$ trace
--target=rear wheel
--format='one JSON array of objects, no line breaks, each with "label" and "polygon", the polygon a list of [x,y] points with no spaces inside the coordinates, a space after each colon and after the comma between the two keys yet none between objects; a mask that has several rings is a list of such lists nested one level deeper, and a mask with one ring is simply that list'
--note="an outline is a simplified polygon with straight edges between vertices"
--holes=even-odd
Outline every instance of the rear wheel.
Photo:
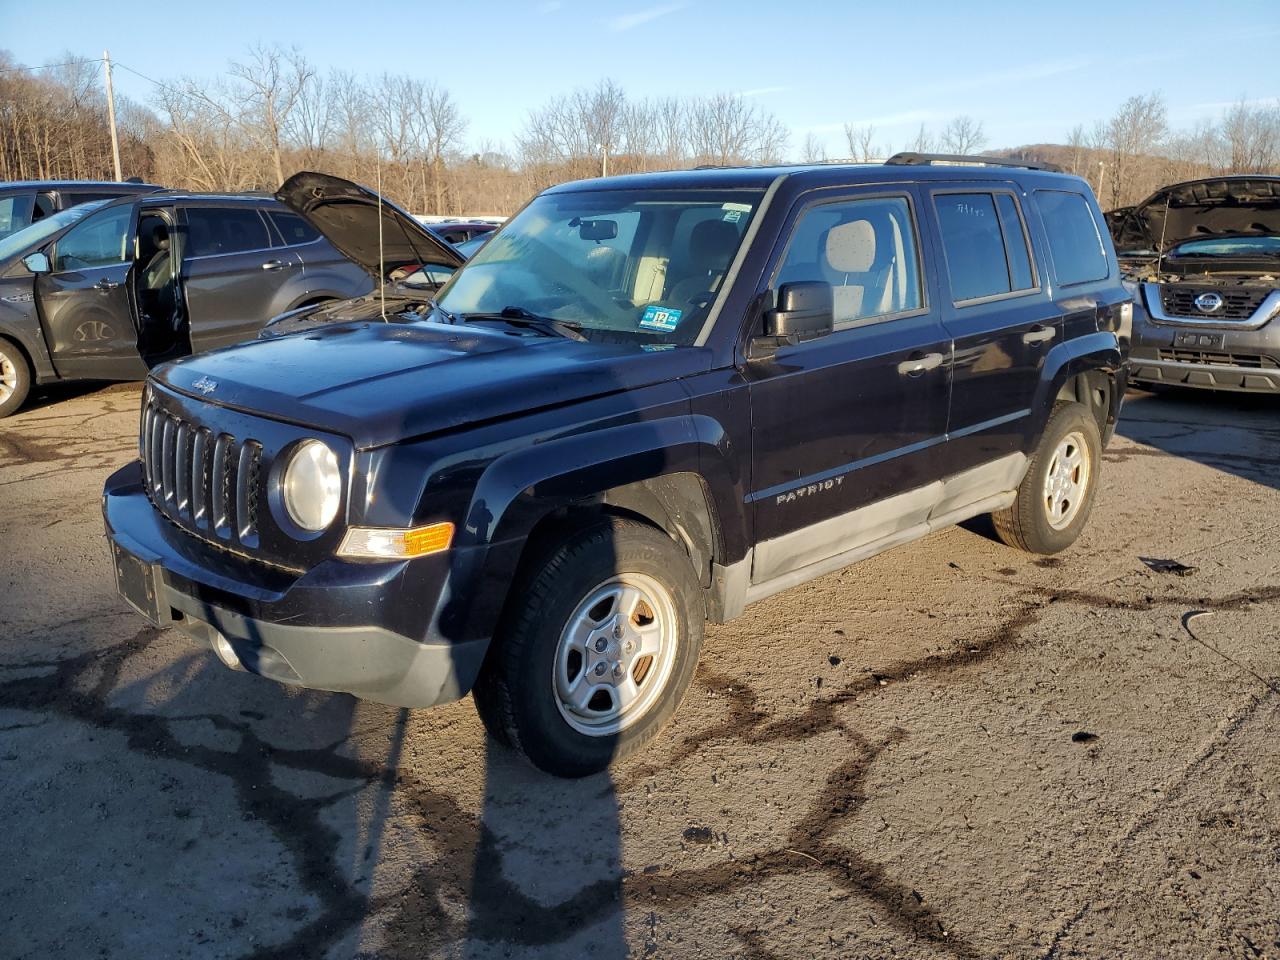
[{"label": "rear wheel", "polygon": [[32,377],[31,370],[24,354],[10,341],[0,339],[0,418],[6,417],[16,412],[21,406],[29,393]]},{"label": "rear wheel", "polygon": [[1036,554],[1053,554],[1067,548],[1080,536],[1091,512],[1099,478],[1101,462],[1101,442],[1097,423],[1081,403],[1060,403],[1051,416],[1013,503],[1008,509],[991,514],[998,536],[1008,545]]},{"label": "rear wheel", "polygon": [[692,678],[703,634],[702,598],[688,558],[664,532],[635,521],[612,518],[569,535],[537,558],[514,585],[504,623],[473,696],[486,727],[500,740],[521,752],[537,767],[556,776],[577,777],[597,772],[648,743],[674,714]]}]

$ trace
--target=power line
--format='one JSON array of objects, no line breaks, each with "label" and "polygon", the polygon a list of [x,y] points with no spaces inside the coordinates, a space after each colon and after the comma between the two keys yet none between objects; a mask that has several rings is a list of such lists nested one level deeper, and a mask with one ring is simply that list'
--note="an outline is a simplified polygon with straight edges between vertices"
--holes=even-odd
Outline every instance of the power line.
[{"label": "power line", "polygon": [[43,70],[55,69],[68,66],[74,66],[84,64],[95,64],[103,62],[101,58],[94,59],[86,59],[54,64],[48,64],[40,66],[21,66],[5,68],[0,68],[0,73],[21,72],[31,72]]}]

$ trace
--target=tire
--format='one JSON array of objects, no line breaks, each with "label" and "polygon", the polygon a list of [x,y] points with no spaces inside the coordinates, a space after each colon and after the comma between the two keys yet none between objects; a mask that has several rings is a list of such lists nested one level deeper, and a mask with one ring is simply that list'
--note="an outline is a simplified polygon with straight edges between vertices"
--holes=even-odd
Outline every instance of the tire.
[{"label": "tire", "polygon": [[[524,755],[534,766],[552,775],[573,778],[593,774],[648,744],[672,718],[692,679],[703,635],[704,603],[688,557],[664,532],[630,519],[610,518],[573,532],[536,554],[515,581],[502,624],[473,694],[478,712],[493,737]],[[618,622],[617,615],[634,601],[634,614]]]},{"label": "tire", "polygon": [[10,341],[0,338],[0,419],[10,416],[20,408],[28,396],[32,379],[32,373],[26,357],[20,349]]},{"label": "tire", "polygon": [[[1086,525],[1097,491],[1101,467],[1101,439],[1096,421],[1082,403],[1059,403],[1051,415],[1012,506],[991,515],[997,535],[1007,545],[1035,554],[1053,554],[1064,550],[1076,541]],[[1050,485],[1051,471],[1055,481]]]}]

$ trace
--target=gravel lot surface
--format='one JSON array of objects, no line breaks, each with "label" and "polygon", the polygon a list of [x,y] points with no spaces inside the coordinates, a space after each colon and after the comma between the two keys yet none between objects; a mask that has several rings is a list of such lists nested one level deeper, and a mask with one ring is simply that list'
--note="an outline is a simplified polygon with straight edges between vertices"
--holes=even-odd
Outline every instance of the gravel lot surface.
[{"label": "gravel lot surface", "polygon": [[[949,530],[756,605],[738,623],[710,629],[695,685],[673,724],[646,754],[585,782],[551,782],[486,741],[470,701],[417,713],[287,688],[225,667],[179,634],[151,629],[114,597],[98,506],[103,477],[136,451],[137,385],[55,389],[0,428],[0,957],[32,958],[565,957],[1109,957],[1280,957],[1280,403],[1262,399],[1134,394],[1104,464],[1101,498],[1085,538],[1060,558],[1031,558],[995,543],[981,523]],[[1196,569],[1185,577],[1153,570],[1140,559],[1175,559]]]}]

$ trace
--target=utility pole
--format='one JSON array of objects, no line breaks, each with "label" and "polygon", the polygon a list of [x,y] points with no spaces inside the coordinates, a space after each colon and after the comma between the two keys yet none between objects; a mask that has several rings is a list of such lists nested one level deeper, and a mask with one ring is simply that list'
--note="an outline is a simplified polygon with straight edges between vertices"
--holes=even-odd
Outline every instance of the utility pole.
[{"label": "utility pole", "polygon": [[1107,202],[1103,199],[1106,176],[1106,164],[1100,160],[1098,164],[1099,170],[1099,180],[1098,199],[1101,205]]},{"label": "utility pole", "polygon": [[111,62],[109,56],[109,51],[104,50],[103,60],[105,69],[105,81],[114,170],[114,175],[117,182],[122,180],[122,174],[115,111],[115,104],[113,90]]},{"label": "utility pole", "polygon": [[608,177],[608,149],[607,144],[602,144],[600,145],[602,152],[601,177]]}]

